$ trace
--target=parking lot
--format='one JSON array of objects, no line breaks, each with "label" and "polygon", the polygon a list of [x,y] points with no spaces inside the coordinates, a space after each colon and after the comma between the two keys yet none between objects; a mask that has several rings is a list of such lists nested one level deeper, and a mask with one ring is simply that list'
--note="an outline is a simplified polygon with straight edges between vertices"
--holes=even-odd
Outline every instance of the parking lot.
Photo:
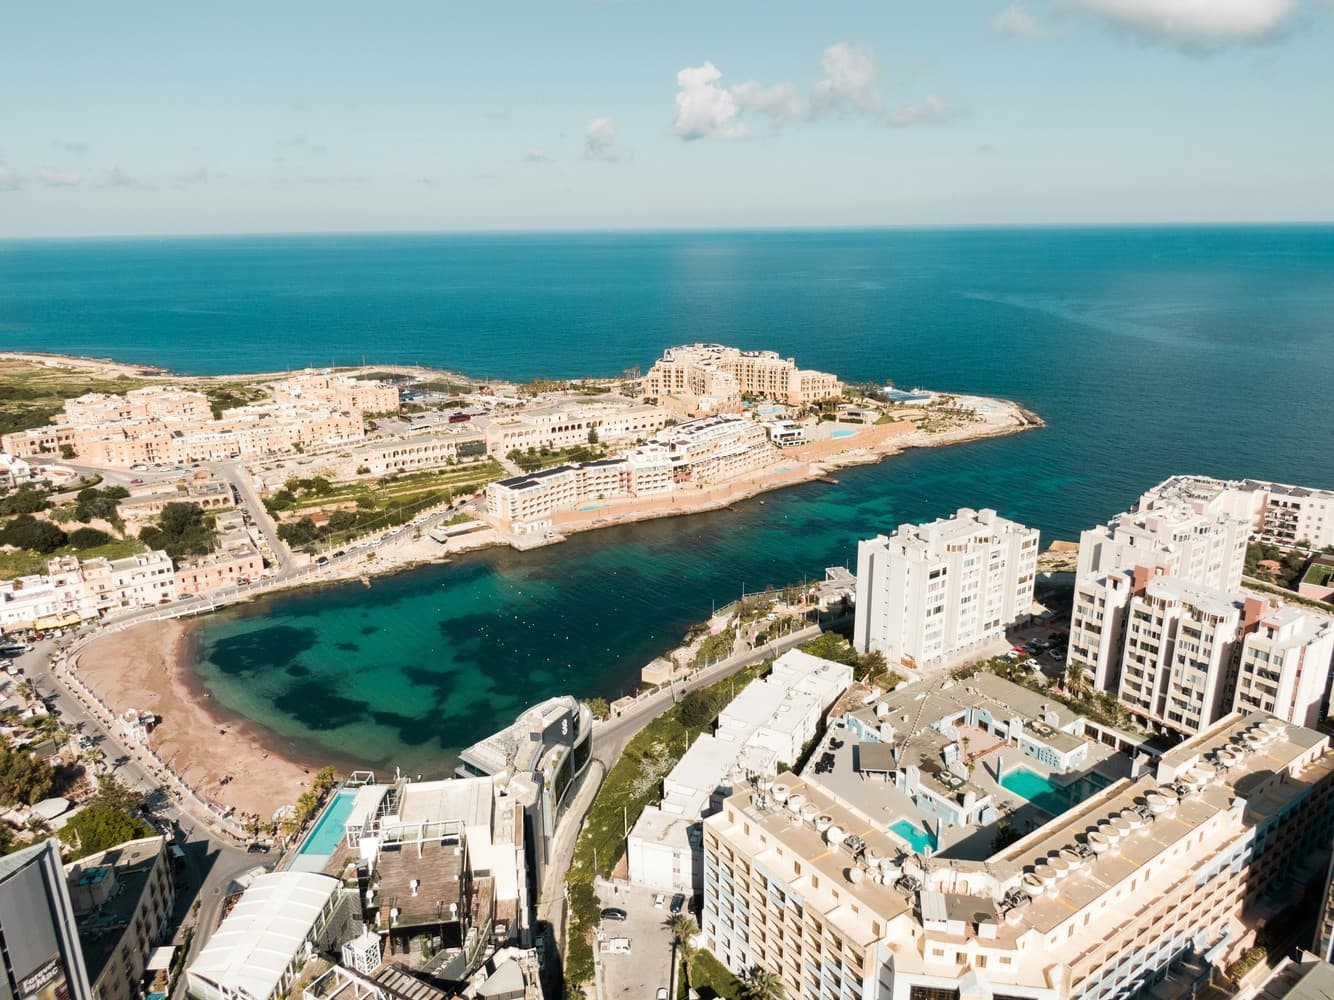
[{"label": "parking lot", "polygon": [[[599,958],[603,971],[603,989],[601,995],[605,998],[629,998],[636,1000],[653,1000],[659,987],[668,986],[672,953],[671,934],[667,927],[672,893],[663,893],[664,903],[660,909],[654,907],[656,891],[620,884],[614,885],[603,883],[598,886],[599,899],[603,908],[614,907],[626,910],[626,921],[603,920],[599,926]],[[630,953],[616,953],[606,950],[610,939],[625,938],[630,941]]]}]

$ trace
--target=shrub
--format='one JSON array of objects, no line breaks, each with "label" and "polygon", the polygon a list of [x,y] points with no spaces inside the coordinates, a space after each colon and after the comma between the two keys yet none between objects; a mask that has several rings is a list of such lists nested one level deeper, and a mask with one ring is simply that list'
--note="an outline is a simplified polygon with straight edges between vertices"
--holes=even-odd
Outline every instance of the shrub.
[{"label": "shrub", "polygon": [[40,521],[27,514],[21,514],[0,528],[0,543],[41,553],[50,553],[66,544],[68,537],[65,532],[55,525],[45,521]]},{"label": "shrub", "polygon": [[106,544],[112,540],[112,536],[98,529],[83,527],[71,532],[68,537],[68,544],[77,549],[83,549],[94,548]]}]

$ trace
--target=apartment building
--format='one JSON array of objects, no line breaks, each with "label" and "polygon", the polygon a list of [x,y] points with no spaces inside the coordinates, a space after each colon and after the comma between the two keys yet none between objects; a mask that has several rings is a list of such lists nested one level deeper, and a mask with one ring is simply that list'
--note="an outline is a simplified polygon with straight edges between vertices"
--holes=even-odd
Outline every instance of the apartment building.
[{"label": "apartment building", "polygon": [[174,884],[166,840],[160,836],[131,841],[84,858],[65,867],[68,890],[77,922],[84,960],[94,996],[99,1000],[136,1000],[144,994],[142,988],[147,962],[153,948],[164,942],[174,904]]},{"label": "apartment building", "polygon": [[1129,602],[1124,652],[1117,697],[1138,719],[1149,725],[1187,734],[1198,732],[1231,711],[1233,686],[1242,630],[1257,621],[1264,606],[1262,601],[1175,577],[1155,576]]},{"label": "apartment building", "polygon": [[1163,755],[1154,766],[1108,786],[983,860],[924,856],[904,848],[882,825],[816,780],[786,774],[741,787],[703,824],[704,874],[703,934],[706,946],[735,974],[756,966],[777,975],[792,1000],[1117,1000],[1146,993],[1183,960],[1224,968],[1251,945],[1257,923],[1278,913],[1324,872],[1322,860],[1329,847],[1334,759],[1326,736],[1254,713],[1228,717]]},{"label": "apartment building", "polygon": [[485,435],[467,425],[459,429],[453,429],[424,436],[403,438],[385,442],[365,445],[353,450],[348,466],[365,467],[374,477],[393,473],[437,468],[462,460],[480,458],[488,452]]},{"label": "apartment building", "polygon": [[530,448],[564,449],[588,445],[591,435],[601,444],[614,444],[648,439],[675,418],[667,409],[646,405],[620,406],[594,403],[582,406],[533,409],[514,414],[478,417],[472,421],[485,434],[489,453],[504,456],[515,450],[525,451]]},{"label": "apartment building", "polygon": [[1136,509],[1158,506],[1174,507],[1184,500],[1247,521],[1254,539],[1286,546],[1300,545],[1317,549],[1334,544],[1334,491],[1249,479],[1237,481],[1222,480],[1201,476],[1184,475],[1173,477],[1145,492]]},{"label": "apartment building", "polygon": [[514,525],[537,523],[562,510],[573,510],[580,504],[617,498],[656,496],[692,485],[706,486],[729,481],[767,467],[777,454],[763,427],[737,416],[726,415],[697,419],[664,429],[647,444],[635,447],[622,456],[574,465],[564,465],[503,480],[486,487],[487,514]]},{"label": "apartment building", "polygon": [[643,393],[649,397],[675,397],[704,412],[719,412],[738,409],[743,395],[753,395],[792,406],[801,406],[841,395],[843,385],[836,376],[823,372],[799,369],[792,358],[783,358],[773,351],[746,351],[714,344],[696,344],[668,349],[649,371],[643,382]]},{"label": "apartment building", "polygon": [[1334,620],[1290,605],[1265,612],[1242,641],[1233,707],[1237,711],[1265,711],[1293,724],[1314,727],[1323,719],[1328,700],[1331,669],[1334,665]]},{"label": "apartment building", "polygon": [[82,561],[73,556],[56,557],[48,561],[47,574],[0,582],[0,631],[8,632],[63,627],[94,619],[111,610],[151,606],[173,599],[176,595],[172,562],[165,552],[152,551],[114,560],[99,558]]},{"label": "apartment building", "polygon": [[274,402],[300,404],[314,402],[337,409],[362,414],[378,414],[397,413],[399,406],[399,390],[394,384],[371,379],[360,379],[323,371],[301,373],[270,385]]},{"label": "apartment building", "polygon": [[893,663],[921,666],[948,661],[1004,636],[1005,628],[1031,609],[1038,551],[1038,531],[1000,517],[995,510],[961,508],[954,516],[921,525],[904,524],[889,535],[859,542],[854,643],[859,652],[880,651]]}]

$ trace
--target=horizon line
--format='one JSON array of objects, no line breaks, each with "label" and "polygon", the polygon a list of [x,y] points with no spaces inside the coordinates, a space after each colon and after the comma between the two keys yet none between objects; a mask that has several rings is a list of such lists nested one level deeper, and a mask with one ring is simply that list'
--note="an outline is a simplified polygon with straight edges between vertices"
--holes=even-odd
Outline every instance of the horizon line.
[{"label": "horizon line", "polygon": [[108,241],[121,240],[188,240],[197,239],[386,236],[449,236],[453,237],[514,236],[704,235],[778,233],[856,233],[934,231],[1177,229],[1304,228],[1334,228],[1334,219],[1302,221],[1286,220],[1071,222],[921,223],[854,225],[689,226],[677,227],[592,227],[437,229],[369,229],[204,231],[193,233],[150,232],[144,233],[0,235],[0,243]]}]

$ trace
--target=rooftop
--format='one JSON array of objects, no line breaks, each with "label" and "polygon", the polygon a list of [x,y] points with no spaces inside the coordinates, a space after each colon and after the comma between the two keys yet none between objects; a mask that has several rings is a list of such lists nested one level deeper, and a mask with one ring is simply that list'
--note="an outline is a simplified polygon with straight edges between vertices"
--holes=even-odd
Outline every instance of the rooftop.
[{"label": "rooftop", "polygon": [[120,943],[138,908],[156,865],[165,853],[165,838],[159,836],[132,841],[82,859],[66,868],[66,874],[72,885],[89,886],[114,878],[114,887],[102,903],[80,911],[81,893],[72,894],[81,945],[90,982],[95,982]]},{"label": "rooftop", "polygon": [[391,925],[391,908],[398,908],[398,917],[392,921],[393,928],[460,920],[462,903],[461,880],[464,870],[462,847],[456,843],[431,840],[418,843],[384,846],[376,862],[377,898],[382,914],[380,929],[387,930]]}]

